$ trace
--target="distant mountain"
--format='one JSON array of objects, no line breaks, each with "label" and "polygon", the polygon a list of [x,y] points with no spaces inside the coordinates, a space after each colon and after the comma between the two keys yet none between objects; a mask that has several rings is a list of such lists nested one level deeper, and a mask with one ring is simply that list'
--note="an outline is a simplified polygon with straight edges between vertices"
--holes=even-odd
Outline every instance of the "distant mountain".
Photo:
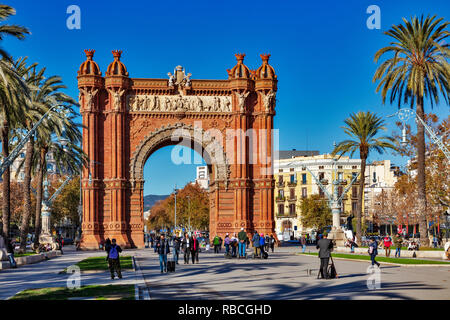
[{"label": "distant mountain", "polygon": [[163,200],[169,196],[170,195],[148,195],[144,196],[144,211],[146,211],[150,209],[157,201],[162,200]]}]

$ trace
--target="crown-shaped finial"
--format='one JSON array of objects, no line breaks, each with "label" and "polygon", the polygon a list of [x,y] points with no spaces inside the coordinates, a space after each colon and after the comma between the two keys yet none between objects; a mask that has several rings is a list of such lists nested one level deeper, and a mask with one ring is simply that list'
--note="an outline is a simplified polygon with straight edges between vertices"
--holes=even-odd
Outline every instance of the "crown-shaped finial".
[{"label": "crown-shaped finial", "polygon": [[114,58],[120,60],[121,54],[122,54],[122,50],[113,50],[112,53]]},{"label": "crown-shaped finial", "polygon": [[266,62],[267,63],[271,55],[269,54],[261,54],[260,56],[263,61],[264,62]]},{"label": "crown-shaped finial", "polygon": [[238,62],[242,62],[244,60],[245,54],[246,53],[239,53],[235,54],[235,56]]},{"label": "crown-shaped finial", "polygon": [[88,49],[84,50],[84,51],[86,55],[87,59],[88,60],[92,60],[93,56],[94,56],[95,50],[91,49]]}]

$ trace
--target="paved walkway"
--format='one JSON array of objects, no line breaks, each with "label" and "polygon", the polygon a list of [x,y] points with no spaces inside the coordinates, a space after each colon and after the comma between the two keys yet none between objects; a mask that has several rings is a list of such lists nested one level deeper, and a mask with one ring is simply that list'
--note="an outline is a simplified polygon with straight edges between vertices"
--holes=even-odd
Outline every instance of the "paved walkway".
[{"label": "paved walkway", "polygon": [[[205,253],[200,254],[200,264],[184,265],[182,257],[175,273],[164,274],[160,273],[158,256],[150,249],[140,250],[138,260],[141,266],[152,299],[288,299],[450,299],[450,267],[408,267],[385,265],[381,267],[381,289],[369,290],[367,286],[367,279],[371,276],[367,272],[368,262],[334,260],[339,275],[339,279],[329,280],[316,279],[318,271],[319,259],[314,256],[301,256],[294,254],[300,251],[298,247],[279,248],[266,260],[253,259],[243,260],[232,260],[224,259],[223,254]],[[307,269],[312,269],[311,275],[307,274]]]},{"label": "paved walkway", "polygon": [[[73,246],[64,247],[64,255],[49,260],[27,265],[20,266],[16,269],[8,269],[0,270],[0,301],[8,298],[23,290],[27,289],[49,287],[65,287],[69,278],[69,274],[59,274],[59,272],[85,258],[96,256],[105,256],[105,253],[101,251],[75,251]],[[109,272],[81,273],[81,285],[122,284],[135,284],[135,278],[134,271],[132,269],[122,272],[124,278],[120,280],[111,280]],[[124,250],[123,255],[133,255],[137,252],[133,250]]]}]

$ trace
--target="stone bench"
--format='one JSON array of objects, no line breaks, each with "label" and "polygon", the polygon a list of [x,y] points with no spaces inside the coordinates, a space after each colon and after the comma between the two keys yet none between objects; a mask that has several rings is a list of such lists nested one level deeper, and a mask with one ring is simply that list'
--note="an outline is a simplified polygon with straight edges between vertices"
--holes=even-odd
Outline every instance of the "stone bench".
[{"label": "stone bench", "polygon": [[[15,257],[15,260],[18,266],[36,263],[54,258],[59,255],[61,255],[59,251],[50,251],[48,252],[44,252],[44,253],[27,256],[19,257]],[[3,260],[5,261],[0,261],[0,269],[5,269],[10,268],[10,264],[9,260]]]}]

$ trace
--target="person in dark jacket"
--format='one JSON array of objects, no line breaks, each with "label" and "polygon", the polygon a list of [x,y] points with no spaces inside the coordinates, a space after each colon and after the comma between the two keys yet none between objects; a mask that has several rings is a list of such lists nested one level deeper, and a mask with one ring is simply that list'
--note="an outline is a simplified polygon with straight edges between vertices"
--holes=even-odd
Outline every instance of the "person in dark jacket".
[{"label": "person in dark jacket", "polygon": [[115,272],[116,272],[120,280],[122,277],[121,270],[119,253],[123,252],[120,246],[116,244],[116,239],[112,239],[111,243],[112,241],[110,248],[109,246],[108,257],[109,267],[111,275],[111,279],[115,279]]},{"label": "person in dark jacket", "polygon": [[247,242],[246,244],[247,234],[242,226],[242,228],[238,234],[238,240],[239,258],[245,258],[246,254],[246,248]]},{"label": "person in dark jacket", "polygon": [[368,252],[371,258],[372,265],[373,267],[375,263],[379,268],[380,264],[376,261],[375,262],[375,257],[376,257],[378,253],[377,248],[378,248],[378,244],[374,237],[371,237],[369,243],[369,247]]},{"label": "person in dark jacket", "polygon": [[197,264],[199,261],[199,253],[200,249],[199,242],[196,236],[194,234],[191,239],[191,251],[192,263],[194,264],[196,260]]},{"label": "person in dark jacket", "polygon": [[273,254],[274,251],[275,241],[276,241],[272,233],[270,236],[269,242],[270,240],[270,247]]},{"label": "person in dark jacket", "polygon": [[11,268],[17,268],[17,265],[14,258],[14,245],[15,247],[14,240],[12,239],[10,240],[6,238],[6,249]]},{"label": "person in dark jacket", "polygon": [[255,258],[260,256],[260,237],[257,231],[255,231],[252,239],[254,250],[254,258]]},{"label": "person in dark jacket", "polygon": [[166,239],[164,234],[160,234],[160,240],[157,242],[156,247],[157,252],[159,255],[160,267],[161,273],[166,272],[167,272],[167,256],[170,252],[169,241]]},{"label": "person in dark jacket", "polygon": [[105,250],[107,254],[106,259],[107,262],[108,260],[109,251],[111,246],[111,241],[108,237],[105,242]]},{"label": "person in dark jacket", "polygon": [[316,248],[319,249],[319,257],[321,262],[320,267],[320,274],[322,279],[329,279],[329,275],[327,271],[328,266],[330,257],[331,257],[331,249],[333,248],[333,244],[331,240],[327,238],[327,234],[323,234],[322,238],[317,242]]},{"label": "person in dark jacket", "polygon": [[181,242],[181,247],[183,251],[184,255],[184,264],[189,264],[189,260],[191,249],[192,243],[191,239],[188,234],[189,233],[184,233],[184,237]]},{"label": "person in dark jacket", "polygon": [[174,235],[173,242],[173,258],[176,264],[178,264],[179,253],[181,244],[181,241],[179,237],[175,236]]}]

